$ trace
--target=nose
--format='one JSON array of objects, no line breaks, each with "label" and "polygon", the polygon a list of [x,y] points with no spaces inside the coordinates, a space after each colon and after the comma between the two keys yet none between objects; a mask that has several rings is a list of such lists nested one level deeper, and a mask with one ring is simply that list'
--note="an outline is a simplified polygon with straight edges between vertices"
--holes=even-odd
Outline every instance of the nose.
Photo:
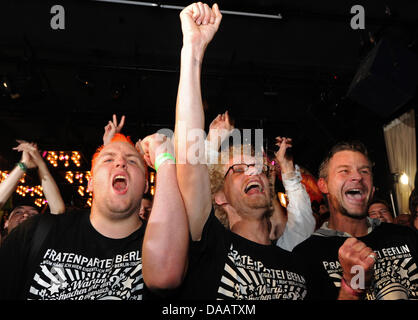
[{"label": "nose", "polygon": [[127,164],[127,163],[124,157],[118,157],[115,162],[115,166],[118,168],[126,168]]},{"label": "nose", "polygon": [[360,172],[356,170],[354,170],[352,171],[351,180],[356,181],[361,181],[363,177],[362,176]]}]

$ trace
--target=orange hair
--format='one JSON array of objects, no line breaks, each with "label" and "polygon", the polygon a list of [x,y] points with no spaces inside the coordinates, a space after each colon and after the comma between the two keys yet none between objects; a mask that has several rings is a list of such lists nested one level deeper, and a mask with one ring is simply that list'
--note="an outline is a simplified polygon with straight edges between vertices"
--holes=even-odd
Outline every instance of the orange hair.
[{"label": "orange hair", "polygon": [[[116,142],[124,142],[128,143],[134,147],[136,149],[135,145],[132,141],[129,136],[126,136],[120,133],[116,133],[109,143]],[[92,158],[91,167],[91,174],[93,171],[93,169],[98,156],[99,156],[100,153],[105,146],[106,145],[101,145],[103,146],[98,147]]]}]

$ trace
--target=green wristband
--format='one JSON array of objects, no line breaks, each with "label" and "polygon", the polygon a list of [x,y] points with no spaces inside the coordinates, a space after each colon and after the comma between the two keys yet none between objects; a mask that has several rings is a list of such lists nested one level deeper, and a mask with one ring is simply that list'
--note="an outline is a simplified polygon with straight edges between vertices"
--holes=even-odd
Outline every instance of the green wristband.
[{"label": "green wristband", "polygon": [[161,164],[165,161],[170,159],[174,161],[175,164],[175,159],[173,155],[169,153],[163,153],[158,155],[155,161],[155,170],[157,171]]},{"label": "green wristband", "polygon": [[25,174],[27,171],[27,167],[23,162],[19,162],[18,161],[17,166],[19,166],[19,167]]}]

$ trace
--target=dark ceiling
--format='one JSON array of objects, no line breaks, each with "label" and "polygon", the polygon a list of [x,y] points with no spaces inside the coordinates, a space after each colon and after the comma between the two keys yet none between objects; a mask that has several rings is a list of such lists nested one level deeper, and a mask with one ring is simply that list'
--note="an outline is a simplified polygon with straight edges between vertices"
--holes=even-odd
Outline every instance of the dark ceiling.
[{"label": "dark ceiling", "polygon": [[[9,170],[20,157],[13,149],[18,138],[37,142],[42,150],[81,150],[85,158],[85,171],[93,151],[102,142],[103,128],[114,113],[128,117],[123,131],[135,140],[163,128],[173,128],[180,53],[182,42],[178,9],[164,8],[160,5],[187,6],[187,1],[162,1],[158,7],[143,6],[134,1],[130,4],[106,3],[102,1],[66,1],[2,0],[0,7],[0,75],[11,82],[14,95],[3,91],[0,97],[0,169]],[[382,126],[402,112],[416,105],[417,98],[415,94],[385,116],[349,98],[347,91],[362,61],[380,39],[387,38],[414,55],[418,54],[418,4],[417,0],[401,1],[300,1],[282,0],[242,1],[218,1],[221,10],[281,15],[283,19],[274,19],[225,14],[219,31],[206,52],[202,80],[203,94],[207,108],[207,124],[219,113],[229,110],[238,128],[263,128],[267,147],[273,148],[274,136],[293,136],[295,161],[315,174],[320,161],[332,144],[343,139],[359,139],[367,145],[376,164],[375,183],[385,196],[390,187],[390,176],[385,153]],[[53,30],[50,26],[51,6],[61,4],[65,10],[65,30]],[[365,10],[365,30],[353,30],[350,26],[352,5],[362,5]]]}]

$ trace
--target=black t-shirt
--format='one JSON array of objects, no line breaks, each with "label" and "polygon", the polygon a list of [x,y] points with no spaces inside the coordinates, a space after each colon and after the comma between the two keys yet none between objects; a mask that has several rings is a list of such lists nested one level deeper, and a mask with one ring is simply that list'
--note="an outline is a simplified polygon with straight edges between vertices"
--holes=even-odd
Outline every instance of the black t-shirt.
[{"label": "black t-shirt", "polygon": [[[417,240],[417,232],[408,227],[385,223],[376,226],[367,236],[357,238],[375,251],[377,260],[374,266],[374,274],[372,282],[365,299],[374,300],[418,299]],[[342,269],[338,259],[338,250],[349,236],[333,231],[320,229],[309,238],[297,246],[293,251],[306,261],[305,270],[309,291],[307,299],[322,300],[336,300],[341,286]],[[360,279],[359,270],[353,269],[353,275]]]},{"label": "black t-shirt", "polygon": [[[144,286],[142,275],[142,263],[141,252],[145,225],[124,239],[113,239],[105,237],[95,230],[90,222],[89,212],[80,211],[67,214],[46,216],[38,215],[26,221],[13,230],[3,243],[0,249],[0,299],[39,299],[43,300],[84,299],[116,299],[141,300],[146,298],[148,291]],[[52,225],[38,255],[32,263],[28,261],[29,254],[35,229],[40,219],[52,218]]]},{"label": "black t-shirt", "polygon": [[293,254],[274,245],[261,245],[246,239],[226,229],[214,215],[212,211],[204,227],[201,240],[191,243],[188,272],[179,293],[181,299],[198,300],[234,299],[239,300],[302,300],[306,294],[305,279],[299,270],[297,262],[293,258]]}]

